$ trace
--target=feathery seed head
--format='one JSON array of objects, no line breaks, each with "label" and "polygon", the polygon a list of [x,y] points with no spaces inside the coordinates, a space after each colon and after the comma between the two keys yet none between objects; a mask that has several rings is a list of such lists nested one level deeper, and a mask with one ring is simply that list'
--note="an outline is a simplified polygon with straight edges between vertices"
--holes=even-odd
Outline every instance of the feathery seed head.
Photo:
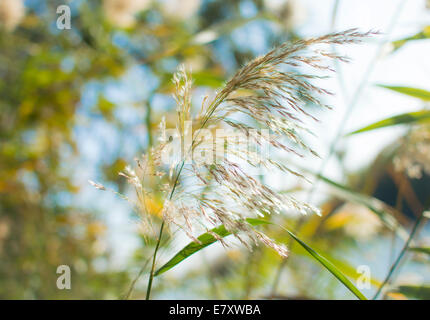
[{"label": "feathery seed head", "polygon": [[[333,70],[325,62],[331,60],[348,61],[343,57],[326,50],[327,45],[339,45],[359,42],[374,32],[361,33],[354,29],[313,38],[284,44],[253,60],[240,69],[212,99],[204,98],[199,116],[192,118],[191,110],[192,81],[182,65],[173,77],[177,107],[176,134],[167,134],[165,119],[160,125],[161,133],[160,144],[139,166],[144,168],[139,174],[128,167],[123,175],[135,188],[138,195],[141,211],[145,212],[145,175],[161,176],[161,172],[169,171],[169,188],[163,182],[156,191],[166,192],[162,213],[163,218],[169,225],[182,229],[192,240],[198,242],[197,233],[221,224],[247,247],[260,242],[274,249],[285,258],[288,250],[275,242],[246,222],[247,217],[263,217],[270,213],[287,214],[293,210],[302,214],[314,213],[319,214],[319,210],[288,195],[278,193],[249,174],[247,168],[259,165],[301,176],[285,164],[263,152],[269,147],[281,153],[303,157],[305,152],[317,155],[302,139],[302,135],[310,132],[306,127],[305,119],[317,120],[306,107],[310,104],[326,108],[320,97],[332,93],[314,84],[315,80],[325,78],[319,73]],[[172,147],[174,156],[167,167],[163,153],[172,153]],[[174,151],[175,141],[170,137],[179,137],[180,152]],[[218,235],[212,235],[227,245]],[[153,162],[148,165],[149,158]]]}]

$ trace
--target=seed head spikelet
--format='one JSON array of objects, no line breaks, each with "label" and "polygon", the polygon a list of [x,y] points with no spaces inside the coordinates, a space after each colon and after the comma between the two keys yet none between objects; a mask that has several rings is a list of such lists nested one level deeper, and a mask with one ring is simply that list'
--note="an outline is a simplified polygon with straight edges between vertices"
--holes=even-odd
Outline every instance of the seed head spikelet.
[{"label": "seed head spikelet", "polygon": [[[263,217],[271,213],[284,214],[294,211],[302,214],[319,213],[317,209],[286,194],[280,194],[251,175],[247,168],[261,166],[302,176],[284,163],[261,152],[267,146],[279,152],[301,157],[308,153],[317,156],[316,152],[303,141],[302,136],[311,132],[306,125],[306,119],[317,120],[310,110],[309,105],[329,107],[322,102],[321,97],[332,93],[314,83],[333,71],[327,61],[335,59],[345,62],[349,59],[326,50],[329,45],[340,45],[358,42],[375,32],[360,33],[355,28],[314,38],[282,44],[266,54],[251,61],[238,71],[212,99],[204,97],[200,112],[196,117],[192,117],[192,79],[182,66],[173,77],[177,117],[176,131],[180,141],[181,149],[180,156],[169,160],[168,166],[159,159],[174,148],[175,142],[166,138],[164,119],[160,126],[162,133],[159,147],[155,148],[143,162],[146,169],[137,171],[128,168],[123,174],[138,192],[139,212],[143,210],[147,190],[144,177],[150,175],[158,177],[160,181],[159,190],[166,191],[162,214],[163,219],[171,226],[182,229],[193,241],[198,242],[197,235],[221,224],[249,249],[255,244],[262,243],[272,248],[285,257],[288,253],[286,248],[278,244],[246,222],[247,217]],[[224,246],[229,245],[217,235],[213,234]],[[171,172],[162,179],[160,172]],[[220,129],[224,130],[224,137],[217,134]],[[184,144],[188,136],[191,140],[189,144]],[[146,165],[150,158],[151,165]]]}]

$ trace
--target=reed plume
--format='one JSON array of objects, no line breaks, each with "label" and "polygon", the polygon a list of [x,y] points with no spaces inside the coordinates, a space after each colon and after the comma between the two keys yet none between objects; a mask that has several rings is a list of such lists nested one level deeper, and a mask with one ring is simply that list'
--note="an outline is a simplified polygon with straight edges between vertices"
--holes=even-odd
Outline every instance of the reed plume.
[{"label": "reed plume", "polygon": [[[229,245],[209,229],[221,224],[249,249],[254,244],[262,243],[276,250],[281,256],[286,257],[288,250],[246,222],[247,217],[263,217],[272,213],[283,214],[293,211],[303,214],[314,213],[319,214],[318,209],[289,195],[280,194],[248,173],[248,168],[260,166],[301,176],[287,165],[261,152],[264,148],[301,157],[306,153],[317,156],[316,152],[304,142],[301,136],[311,132],[306,126],[306,119],[318,120],[309,112],[309,105],[329,108],[322,101],[322,96],[332,93],[314,83],[325,76],[326,71],[333,71],[326,62],[336,59],[345,62],[349,59],[326,50],[328,46],[358,43],[373,32],[361,33],[354,29],[313,38],[286,43],[251,61],[238,71],[212,99],[204,97],[199,115],[192,117],[192,79],[182,66],[173,78],[177,115],[176,133],[167,137],[164,121],[160,126],[162,131],[160,144],[141,160],[136,161],[138,173],[129,168],[123,175],[134,185],[138,200],[136,205],[146,224],[150,224],[145,198],[154,190],[147,190],[147,180],[149,176],[159,176],[165,197],[162,213],[163,221],[176,228],[180,228],[194,241],[199,242],[197,235],[203,231],[208,232],[225,245]],[[175,138],[179,138],[180,152],[173,152],[176,156],[169,159],[169,165],[162,161],[175,145]],[[214,134],[221,129],[227,130],[223,136]],[[191,137],[188,146],[184,141]]]}]

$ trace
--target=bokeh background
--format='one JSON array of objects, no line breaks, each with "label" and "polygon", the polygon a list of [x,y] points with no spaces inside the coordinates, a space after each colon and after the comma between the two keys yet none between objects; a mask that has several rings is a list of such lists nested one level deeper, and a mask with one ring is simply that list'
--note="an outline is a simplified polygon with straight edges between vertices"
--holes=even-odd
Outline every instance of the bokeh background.
[{"label": "bokeh background", "polygon": [[[368,266],[372,277],[371,286],[361,290],[370,297],[374,293],[404,243],[401,231],[407,231],[425,208],[430,191],[430,131],[424,122],[393,126],[350,136],[345,134],[392,115],[427,109],[430,98],[430,2],[421,0],[364,0],[360,1],[332,0],[70,0],[0,0],[0,299],[115,299],[123,297],[141,271],[130,297],[137,299],[144,298],[147,279],[145,265],[153,250],[154,239],[144,235],[139,225],[139,217],[128,203],[113,194],[94,189],[87,180],[94,180],[125,194],[132,192],[117,173],[157,141],[157,127],[163,115],[171,126],[176,114],[171,77],[181,63],[193,72],[195,105],[199,106],[204,95],[214,92],[244,63],[283,42],[352,28],[381,31],[363,44],[339,48],[352,59],[351,63],[333,65],[337,72],[325,84],[336,95],[325,99],[334,109],[317,113],[321,122],[312,125],[316,135],[308,141],[321,154],[321,159],[309,159],[300,164],[339,184],[312,178],[313,184],[265,175],[264,181],[280,191],[294,193],[300,198],[309,199],[323,210],[323,217],[306,217],[299,235],[334,263],[352,280],[359,278],[357,266]],[[293,246],[286,264],[271,250],[259,247],[250,252],[235,243],[228,251],[217,244],[198,253],[155,281],[153,297],[164,299],[225,298],[229,299],[266,298],[291,299],[349,299],[354,297],[339,282],[298,247]],[[422,251],[408,253],[385,294],[386,299],[429,298],[429,255]],[[72,290],[59,290],[56,286],[56,267],[66,264],[72,269]],[[165,261],[189,240],[176,233],[161,252],[159,263]],[[63,4],[71,6],[71,30],[58,30],[56,8]],[[430,247],[429,228],[423,222],[413,246],[424,248]],[[156,222],[163,204],[161,199],[154,197],[149,205]],[[275,228],[267,231],[280,242],[289,243],[288,236]],[[424,89],[420,91],[395,92],[380,85]],[[387,214],[399,228],[386,227]],[[383,208],[380,215],[371,210],[376,202]],[[292,216],[280,222],[293,225],[297,218]]]}]

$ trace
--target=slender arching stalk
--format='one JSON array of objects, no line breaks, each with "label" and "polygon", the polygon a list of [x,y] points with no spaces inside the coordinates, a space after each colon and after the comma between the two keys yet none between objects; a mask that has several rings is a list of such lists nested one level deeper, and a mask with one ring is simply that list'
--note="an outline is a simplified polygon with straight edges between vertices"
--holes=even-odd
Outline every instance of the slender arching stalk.
[{"label": "slender arching stalk", "polygon": [[[159,234],[153,256],[151,269],[147,287],[146,300],[149,300],[152,287],[153,277],[154,279],[156,257],[157,255],[161,240],[165,223],[165,221],[163,220],[159,230]],[[203,129],[206,125],[210,117],[225,97],[225,93],[224,95],[222,91],[221,94],[217,96],[208,108],[208,113],[205,117],[200,129]],[[169,200],[173,199],[172,198],[178,183],[180,175],[184,167],[186,158],[189,152],[191,152],[194,145],[196,141],[198,134],[192,140],[190,148],[182,161],[174,182],[172,189],[169,196]]]},{"label": "slender arching stalk", "polygon": [[150,261],[150,258],[146,260],[144,264],[139,271],[138,275],[136,277],[132,282],[127,292],[122,299],[124,300],[128,300],[130,297],[134,289],[135,285],[137,281],[143,273],[146,267]]},{"label": "slender arching stalk", "polygon": [[152,287],[153,278],[154,278],[155,267],[155,263],[157,254],[160,244],[163,232],[165,221],[164,223],[164,219],[161,224],[158,239],[156,245],[153,256],[151,269],[150,276],[148,282],[147,290],[146,295],[146,300],[149,300]]},{"label": "slender arching stalk", "polygon": [[[164,219],[160,227],[159,236],[157,240],[156,246],[154,251],[152,263],[151,270],[148,282],[146,297],[146,300],[149,300],[152,287],[153,278],[154,278],[156,258],[160,244],[162,236],[165,223]],[[178,183],[180,175],[184,167],[185,163],[186,155],[185,158],[182,160],[181,165],[176,176],[172,189],[169,196],[169,200],[173,199],[172,198]],[[195,142],[195,138],[194,138],[191,144],[190,148],[191,150]],[[206,125],[206,121],[202,124],[202,128]]]},{"label": "slender arching stalk", "polygon": [[396,270],[404,256],[409,247],[410,243],[413,239],[417,231],[420,224],[424,217],[425,210],[423,210],[419,217],[417,219],[412,229],[410,234],[401,251],[392,265],[387,275],[375,294],[373,298],[373,301],[377,299],[382,290],[389,281],[395,270]]},{"label": "slender arching stalk", "polygon": [[[153,256],[151,269],[147,287],[146,298],[146,300],[149,300],[152,287],[153,278],[154,278],[156,258],[160,244],[162,236],[165,223],[164,219],[160,227],[159,234],[154,252]],[[169,197],[169,201],[171,199],[173,195],[175,190],[181,173],[185,163],[185,160],[183,160],[180,168],[177,175],[176,176],[172,190]]]},{"label": "slender arching stalk", "polygon": [[[154,278],[156,258],[160,244],[162,236],[165,223],[164,219],[160,227],[159,234],[153,256],[152,264],[149,278],[148,283],[146,296],[146,300],[149,300],[152,287],[153,278]],[[169,200],[173,199],[172,198],[178,183],[180,175],[184,167],[185,163],[186,155],[185,158],[182,160],[181,165],[176,176],[172,189],[169,196]],[[191,150],[195,142],[196,137],[195,137],[192,142],[190,148]],[[203,123],[201,127],[202,129],[206,125],[207,119]]]}]

